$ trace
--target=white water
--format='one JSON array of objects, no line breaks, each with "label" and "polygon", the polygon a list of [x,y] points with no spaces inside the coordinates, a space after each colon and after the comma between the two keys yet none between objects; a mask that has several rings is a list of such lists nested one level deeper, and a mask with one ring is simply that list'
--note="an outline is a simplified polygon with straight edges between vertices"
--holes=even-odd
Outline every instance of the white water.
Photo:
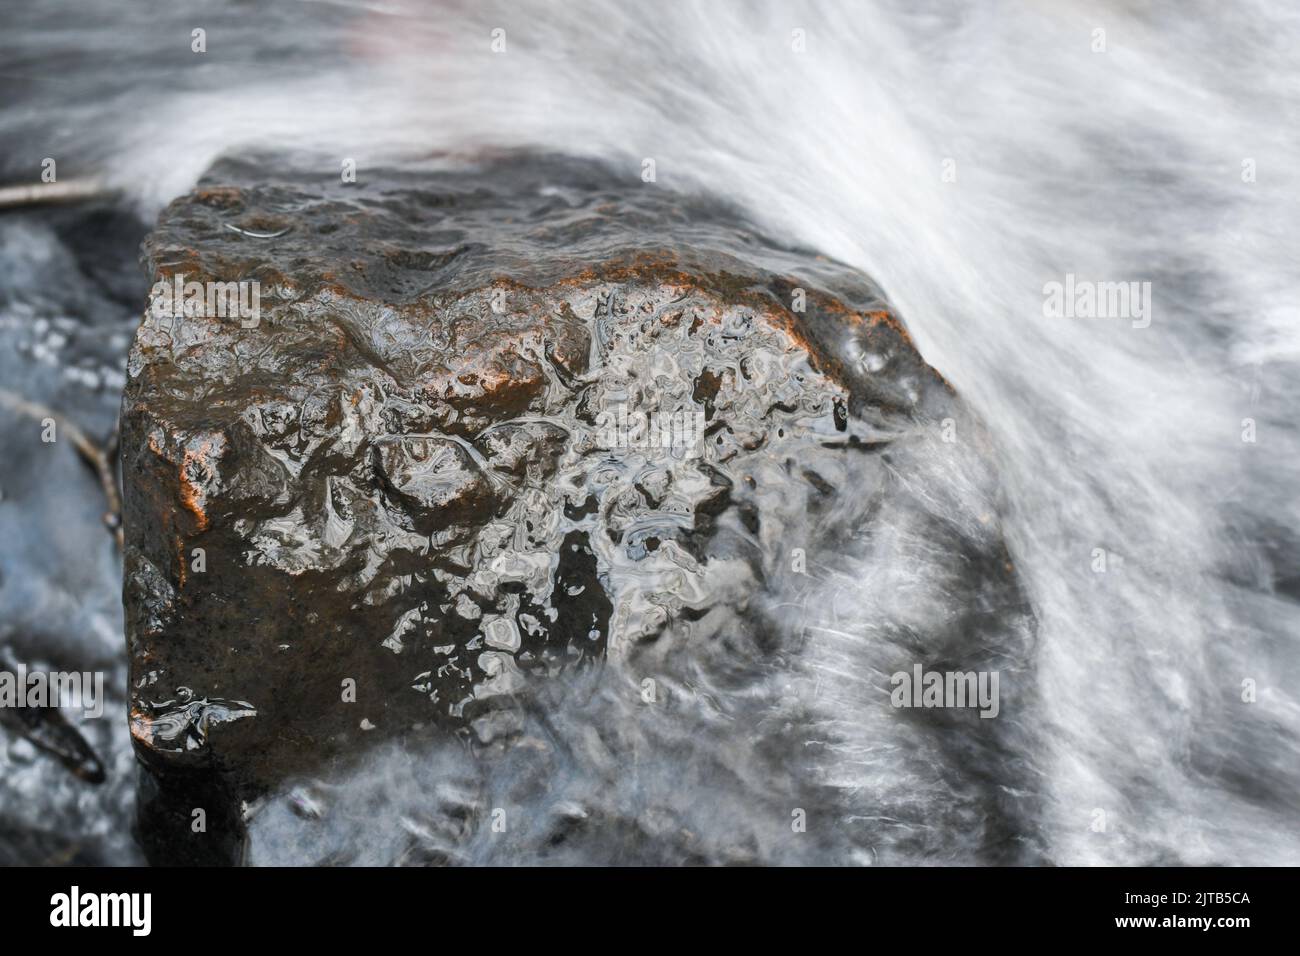
[{"label": "white water", "polygon": [[[1300,616],[1297,606],[1299,436],[1293,421],[1300,346],[1300,11],[1283,2],[1130,4],[1013,3],[671,4],[394,3],[280,5],[267,26],[254,6],[99,14],[104,22],[138,20],[113,32],[49,12],[30,12],[0,48],[126,49],[142,61],[93,55],[24,93],[34,110],[0,113],[6,138],[23,136],[22,160],[67,156],[67,168],[102,174],[149,212],[188,188],[216,154],[245,147],[307,147],[366,166],[436,151],[471,154],[484,146],[531,146],[611,160],[639,182],[644,158],[654,158],[660,189],[705,189],[736,201],[772,233],[858,266],[885,288],[926,357],[982,416],[999,446],[1010,552],[1037,612],[1035,751],[1024,755],[1043,799],[1032,828],[1055,863],[1300,863]],[[1155,318],[1144,330],[1123,319],[1045,318],[1042,286],[1069,273],[1094,281],[1151,281]],[[843,751],[835,786],[869,792],[908,783],[902,764]],[[842,676],[858,662],[851,641],[818,649]],[[1095,547],[1123,557],[1122,568],[1093,573]],[[189,52],[192,28],[207,28],[207,54]],[[1242,442],[1243,418],[1257,421],[1257,442]],[[1244,678],[1257,682],[1257,702],[1241,702]],[[506,52],[490,50],[495,27],[505,29]],[[806,30],[806,52],[792,51],[794,28]],[[30,76],[40,68],[19,62],[3,72]],[[1093,52],[1094,29],[1105,29],[1106,52]],[[1242,182],[1245,159],[1254,160],[1257,181]],[[1106,812],[1106,833],[1092,832],[1097,809]],[[859,607],[881,598],[866,581]],[[943,181],[946,159],[955,161],[956,182]]]}]

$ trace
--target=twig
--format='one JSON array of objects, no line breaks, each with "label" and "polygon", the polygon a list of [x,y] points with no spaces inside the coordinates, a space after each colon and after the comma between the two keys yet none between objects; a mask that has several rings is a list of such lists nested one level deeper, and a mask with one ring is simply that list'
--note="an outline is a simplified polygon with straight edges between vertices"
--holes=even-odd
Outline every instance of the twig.
[{"label": "twig", "polygon": [[109,195],[113,192],[100,179],[75,179],[60,182],[0,187],[0,209],[11,208],[46,203],[69,202],[87,200]]},{"label": "twig", "polygon": [[20,414],[31,418],[39,422],[47,418],[53,419],[70,439],[77,451],[96,473],[108,507],[103,521],[110,530],[120,551],[124,546],[124,537],[122,527],[122,506],[115,473],[114,460],[118,439],[116,425],[106,449],[102,449],[77,426],[65,416],[45,406],[31,402],[19,395],[6,389],[0,389],[0,403]]}]

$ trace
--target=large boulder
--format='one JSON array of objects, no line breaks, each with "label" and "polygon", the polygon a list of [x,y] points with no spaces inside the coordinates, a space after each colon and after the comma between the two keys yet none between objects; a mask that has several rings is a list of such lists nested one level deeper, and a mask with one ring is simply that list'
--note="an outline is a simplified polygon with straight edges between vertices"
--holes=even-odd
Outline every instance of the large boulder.
[{"label": "large boulder", "polygon": [[[192,803],[237,823],[243,803],[371,744],[426,734],[461,734],[476,748],[519,732],[518,697],[527,685],[609,660],[686,653],[699,635],[764,630],[751,605],[772,579],[790,575],[839,532],[808,540],[808,519],[846,492],[864,499],[898,493],[890,475],[911,446],[932,445],[964,415],[949,386],[922,359],[877,287],[852,269],[763,238],[731,210],[581,164],[513,156],[465,169],[435,165],[368,171],[356,183],[266,157],[223,161],[164,212],[144,248],[156,295],[134,339],[122,411],[127,627],[131,666],[131,727],[137,751],[161,794],[154,809],[185,833]],[[974,590],[1017,589],[997,534],[948,529],[959,546],[982,558]],[[185,283],[247,283],[244,313],[184,295]]]}]

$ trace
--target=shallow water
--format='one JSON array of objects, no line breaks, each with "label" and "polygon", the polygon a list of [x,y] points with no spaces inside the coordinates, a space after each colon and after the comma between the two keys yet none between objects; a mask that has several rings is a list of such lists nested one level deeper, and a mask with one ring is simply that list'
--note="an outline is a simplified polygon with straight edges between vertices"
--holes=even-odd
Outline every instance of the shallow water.
[{"label": "shallow water", "polygon": [[[612,684],[539,711],[563,755],[478,762],[451,750],[434,785],[398,757],[382,762],[397,795],[437,790],[457,835],[419,838],[470,860],[501,859],[482,824],[505,797],[536,809],[509,844],[516,859],[559,844],[569,860],[743,859],[914,862],[987,860],[986,801],[963,802],[971,788],[1017,796],[1006,827],[1030,857],[1060,863],[1293,863],[1300,857],[1297,678],[1296,385],[1298,16],[1284,4],[935,5],[904,3],[719,8],[569,3],[559,10],[524,4],[279,4],[271,14],[237,3],[157,11],[114,1],[88,12],[55,2],[5,10],[0,166],[10,180],[31,180],[44,156],[58,157],[60,176],[103,175],[145,218],[189,186],[219,152],[265,146],[309,149],[366,166],[431,153],[523,146],[605,160],[637,182],[649,157],[661,188],[706,191],[738,204],[777,239],[818,249],[870,274],[900,311],[924,355],[972,406],[994,439],[1008,546],[1039,625],[1032,655],[1034,732],[996,758],[965,746],[962,737],[893,722],[873,659],[872,624],[883,614],[931,629],[944,619],[943,578],[916,557],[909,529],[825,571],[807,606],[821,610],[820,629],[757,702],[724,683],[692,698],[696,717],[656,725],[603,702]],[[3,213],[3,377],[106,433],[115,407],[112,356],[143,297],[125,261],[125,227],[95,246],[83,223],[62,234],[47,213]],[[99,526],[95,482],[64,447],[58,472],[41,466],[23,424],[6,417],[1,600],[6,642],[48,633],[29,658],[98,662],[120,676],[112,544]],[[129,774],[124,731],[103,729],[111,782],[94,791],[7,772],[0,809],[6,831],[93,843],[102,858],[128,858]],[[1152,322],[1045,317],[1043,286],[1070,274],[1092,281],[1151,281]],[[810,720],[783,723],[774,690],[786,676],[813,681],[822,704]],[[811,789],[838,826],[791,844],[787,819]],[[75,346],[51,344],[60,316],[76,322],[76,342],[104,340],[89,377],[68,377]],[[293,856],[254,819],[254,859]],[[550,820],[579,834],[590,819],[615,822],[553,845]],[[51,786],[53,817],[31,809],[36,786]],[[743,749],[720,728],[738,723],[749,729]],[[207,29],[207,53],[190,52],[193,28]],[[505,52],[490,49],[495,27],[505,29]],[[364,773],[349,785],[373,804]],[[805,30],[806,52],[792,50],[793,29]],[[1256,702],[1241,701],[1245,679],[1256,682]],[[1095,549],[1107,552],[1107,572],[1094,572]],[[844,835],[868,820],[871,840]]]}]

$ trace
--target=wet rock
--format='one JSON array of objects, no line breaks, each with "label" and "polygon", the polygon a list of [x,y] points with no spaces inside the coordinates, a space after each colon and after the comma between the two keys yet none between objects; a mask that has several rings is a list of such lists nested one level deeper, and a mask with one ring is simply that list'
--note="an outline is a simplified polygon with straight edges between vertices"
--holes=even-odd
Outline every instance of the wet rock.
[{"label": "wet rock", "polygon": [[[0,458],[0,670],[103,674],[104,712],[89,718],[82,708],[0,707],[0,865],[137,864],[144,861],[131,838],[137,763],[123,716],[127,695],[127,670],[122,648],[121,563],[116,545],[103,523],[107,504],[94,472],[79,452],[68,424],[107,449],[118,417],[127,349],[148,287],[134,259],[148,226],[130,213],[101,203],[7,211],[0,219],[0,446],[6,451]],[[48,435],[43,419],[58,416],[57,436]]]},{"label": "wet rock", "polygon": [[[877,288],[851,269],[764,238],[730,210],[573,162],[510,156],[468,169],[431,166],[370,171],[358,185],[272,159],[225,160],[164,212],[145,252],[160,289],[192,283],[258,283],[258,314],[147,313],[134,340],[122,410],[127,629],[131,663],[131,732],[165,817],[185,828],[176,807],[218,795],[232,807],[379,742],[450,733],[487,748],[518,733],[517,702],[531,684],[608,660],[662,659],[724,632],[778,645],[755,621],[753,603],[771,580],[786,574],[792,548],[830,545],[807,540],[808,515],[831,511],[846,486],[871,499],[894,495],[889,454],[939,440],[940,423],[963,415],[949,387],[921,358]],[[975,586],[986,596],[1016,589],[995,532],[972,526],[944,534],[984,560]],[[176,849],[159,838],[155,858]]]},{"label": "wet rock", "polygon": [[55,706],[32,706],[14,707],[2,706],[0,710],[0,726],[6,727],[35,749],[53,758],[75,777],[93,784],[103,784],[106,775],[103,762],[86,739]]}]

